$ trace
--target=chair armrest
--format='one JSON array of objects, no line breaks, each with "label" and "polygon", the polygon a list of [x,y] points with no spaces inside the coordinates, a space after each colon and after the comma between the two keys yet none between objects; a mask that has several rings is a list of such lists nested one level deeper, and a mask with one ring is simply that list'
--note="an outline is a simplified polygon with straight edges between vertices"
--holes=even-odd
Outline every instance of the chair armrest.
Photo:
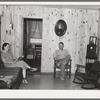
[{"label": "chair armrest", "polygon": [[85,66],[84,65],[76,64],[76,68],[77,66],[76,71],[76,72],[85,73]]},{"label": "chair armrest", "polygon": [[71,66],[72,59],[71,60],[70,58],[69,63]]},{"label": "chair armrest", "polygon": [[57,61],[54,57],[54,67],[56,67]]},{"label": "chair armrest", "polygon": [[54,57],[54,63],[57,61]]},{"label": "chair armrest", "polygon": [[72,61],[72,59],[69,60]]},{"label": "chair armrest", "polygon": [[84,65],[76,64],[76,67],[79,68],[85,68],[85,66]]}]

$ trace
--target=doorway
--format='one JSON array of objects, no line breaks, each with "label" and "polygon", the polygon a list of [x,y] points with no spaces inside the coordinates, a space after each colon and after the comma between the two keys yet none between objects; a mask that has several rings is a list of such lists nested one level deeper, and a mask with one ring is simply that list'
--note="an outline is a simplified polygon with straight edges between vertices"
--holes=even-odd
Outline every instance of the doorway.
[{"label": "doorway", "polygon": [[0,17],[0,52],[1,50],[1,15]]},{"label": "doorway", "polygon": [[25,58],[24,60],[32,67],[33,67],[37,68],[40,73],[41,71],[41,58],[42,54],[41,56],[42,52],[42,24],[43,26],[42,21],[42,19],[36,19],[24,18],[24,25],[23,40],[23,53]]}]

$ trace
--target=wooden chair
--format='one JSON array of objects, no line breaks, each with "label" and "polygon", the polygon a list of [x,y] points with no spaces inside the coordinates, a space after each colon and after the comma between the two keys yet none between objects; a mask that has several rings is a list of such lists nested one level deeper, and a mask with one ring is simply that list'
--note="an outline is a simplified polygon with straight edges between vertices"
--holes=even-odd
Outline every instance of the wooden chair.
[{"label": "wooden chair", "polygon": [[[98,83],[98,78],[100,74],[99,75],[100,71],[100,61],[96,61],[97,59],[97,52],[96,54],[97,49],[96,51],[97,37],[95,36],[90,36],[89,43],[87,46],[86,61],[86,65],[85,66],[77,64],[76,67],[77,67],[75,73],[74,79],[73,82],[75,83],[82,84],[82,87],[80,88],[88,89],[92,89],[96,87],[97,87]],[[92,86],[91,88],[90,85],[91,82],[94,86],[95,87]],[[91,61],[92,59],[92,63]],[[89,85],[87,85],[88,83]],[[85,71],[82,71],[83,70]]]},{"label": "wooden chair", "polygon": [[79,84],[83,84],[86,71],[86,67],[84,65],[76,64],[76,69],[73,82]]},{"label": "wooden chair", "polygon": [[35,45],[35,58],[37,59],[41,59],[41,52],[42,48],[41,44],[37,45],[39,44]]},{"label": "wooden chair", "polygon": [[[69,77],[70,79],[71,75],[71,60],[72,62],[71,58],[68,63],[68,64],[65,65],[65,75],[66,73]],[[54,79],[56,77],[57,71],[56,69],[60,69],[60,67],[56,65],[58,64],[55,62],[57,62],[54,58]]]},{"label": "wooden chair", "polygon": [[87,74],[86,70],[85,72],[81,72],[80,69],[81,68],[85,69],[84,68],[86,67],[82,65],[77,65],[77,67],[74,78],[73,82],[75,83],[82,84],[81,88],[87,89],[91,89],[98,88],[100,89],[100,61],[95,61],[91,67],[91,68]]},{"label": "wooden chair", "polygon": [[30,45],[25,47],[24,50],[24,60],[33,60],[34,59],[33,55],[34,57],[34,51],[31,45],[30,43]]},{"label": "wooden chair", "polygon": [[[91,67],[90,71],[88,72],[90,73],[86,73],[84,79],[84,81],[81,88],[87,89],[91,89],[98,88],[100,89],[100,61],[95,61]],[[91,86],[90,88],[90,84],[94,85],[95,86]]]}]

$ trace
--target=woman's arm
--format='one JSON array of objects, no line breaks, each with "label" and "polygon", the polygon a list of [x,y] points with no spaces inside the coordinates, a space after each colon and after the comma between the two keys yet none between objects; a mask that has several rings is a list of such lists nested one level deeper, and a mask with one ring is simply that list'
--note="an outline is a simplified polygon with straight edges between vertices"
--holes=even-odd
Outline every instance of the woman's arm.
[{"label": "woman's arm", "polygon": [[4,63],[9,64],[15,63],[17,61],[6,61],[4,58],[2,59]]},{"label": "woman's arm", "polygon": [[13,61],[16,61],[17,59],[18,58],[14,57],[11,51],[8,51],[8,52],[10,55]]},{"label": "woman's arm", "polygon": [[4,53],[2,50],[1,55],[2,61],[7,64],[10,64],[15,62],[17,62],[12,59],[12,55],[9,55],[9,53]]},{"label": "woman's arm", "polygon": [[24,57],[25,56],[20,56],[22,57],[17,58],[17,61],[19,61],[23,59]]}]

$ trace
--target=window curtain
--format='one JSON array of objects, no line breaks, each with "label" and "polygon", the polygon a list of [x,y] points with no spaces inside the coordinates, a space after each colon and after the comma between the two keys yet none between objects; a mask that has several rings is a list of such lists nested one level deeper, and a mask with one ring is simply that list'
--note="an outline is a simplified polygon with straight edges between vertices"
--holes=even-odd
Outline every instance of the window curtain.
[{"label": "window curtain", "polygon": [[38,25],[37,23],[39,31],[39,33],[42,40],[42,21],[38,21]]},{"label": "window curtain", "polygon": [[35,21],[29,21],[29,30],[30,38],[33,38],[34,35],[37,27],[37,21],[33,20]]},{"label": "window curtain", "polygon": [[[40,20],[28,20],[27,23],[27,46],[31,45],[30,44],[30,39],[42,39],[42,21]],[[36,34],[40,35],[36,38],[34,37],[35,35],[38,36]],[[38,33],[37,34],[37,32],[38,32]]]},{"label": "window curtain", "polygon": [[27,45],[28,47],[30,43],[30,39],[29,28],[29,21],[26,22],[26,26],[27,30],[26,28],[27,34]]},{"label": "window curtain", "polygon": [[34,36],[36,33],[36,29],[37,29],[42,40],[42,21],[36,20],[32,20],[34,21],[29,21],[29,30],[30,38],[33,38],[34,40]]},{"label": "window curtain", "polygon": [[34,35],[36,30],[37,25],[37,21],[27,21],[27,46],[31,45],[30,44],[30,39],[33,38]]}]

